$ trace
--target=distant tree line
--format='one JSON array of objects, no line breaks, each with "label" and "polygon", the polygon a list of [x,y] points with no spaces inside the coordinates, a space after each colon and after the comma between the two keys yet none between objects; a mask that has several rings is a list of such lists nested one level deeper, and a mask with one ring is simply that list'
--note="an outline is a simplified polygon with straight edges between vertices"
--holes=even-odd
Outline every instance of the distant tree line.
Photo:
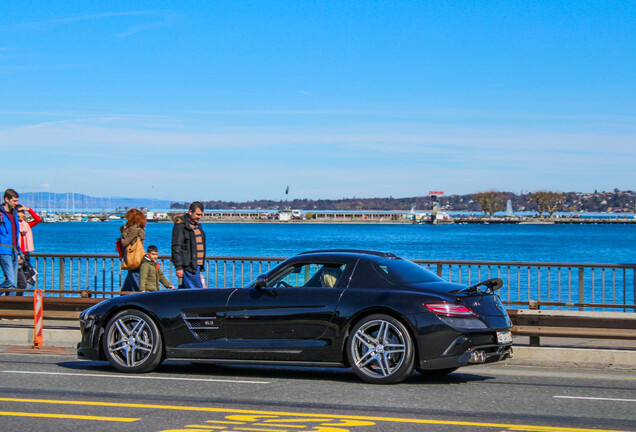
[{"label": "distant tree line", "polygon": [[[633,191],[621,191],[617,189],[611,192],[599,192],[589,193],[542,191],[525,194],[517,194],[510,192],[490,191],[464,195],[450,195],[437,197],[441,211],[468,211],[483,212],[488,215],[505,210],[507,201],[510,200],[514,211],[535,211],[540,215],[551,216],[557,211],[580,212],[634,212],[636,195]],[[434,198],[427,196],[398,198],[346,198],[333,200],[323,199],[315,200],[305,199],[283,200],[259,200],[243,202],[211,200],[213,201],[202,201],[206,209],[283,209],[287,208],[303,210],[338,210],[345,211],[368,210],[397,210],[408,211],[414,206],[418,211],[431,210],[434,204]],[[180,203],[172,202],[170,209],[186,209],[190,204],[186,202]]]}]

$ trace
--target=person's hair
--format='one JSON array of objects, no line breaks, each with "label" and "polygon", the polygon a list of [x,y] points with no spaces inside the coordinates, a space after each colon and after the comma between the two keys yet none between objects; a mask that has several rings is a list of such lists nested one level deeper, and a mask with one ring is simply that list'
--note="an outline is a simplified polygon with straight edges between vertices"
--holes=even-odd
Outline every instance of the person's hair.
[{"label": "person's hair", "polygon": [[5,190],[4,194],[4,198],[7,199],[19,198],[19,194],[13,189],[9,188]]},{"label": "person's hair", "polygon": [[193,211],[196,209],[198,209],[202,211],[202,212],[204,211],[204,207],[202,203],[198,201],[194,201],[196,202],[192,202],[189,207],[189,211]]},{"label": "person's hair", "polygon": [[158,252],[158,250],[157,246],[153,245],[149,245],[146,250],[148,254],[149,253],[154,252]]},{"label": "person's hair", "polygon": [[143,212],[134,208],[127,211],[125,215],[127,222],[124,226],[127,228],[134,225],[138,225],[142,228],[145,228],[146,224],[146,218]]}]

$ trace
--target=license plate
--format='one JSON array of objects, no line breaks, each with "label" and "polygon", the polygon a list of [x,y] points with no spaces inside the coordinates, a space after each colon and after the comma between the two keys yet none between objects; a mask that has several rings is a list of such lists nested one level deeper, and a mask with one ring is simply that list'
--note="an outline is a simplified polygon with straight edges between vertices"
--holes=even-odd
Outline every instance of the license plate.
[{"label": "license plate", "polygon": [[510,331],[499,331],[501,332],[497,332],[497,340],[498,344],[507,344],[512,343],[512,335]]}]

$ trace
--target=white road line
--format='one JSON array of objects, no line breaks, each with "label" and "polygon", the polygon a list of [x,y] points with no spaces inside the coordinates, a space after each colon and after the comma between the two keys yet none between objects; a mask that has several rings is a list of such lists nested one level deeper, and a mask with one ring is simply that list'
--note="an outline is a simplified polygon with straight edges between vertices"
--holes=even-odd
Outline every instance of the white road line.
[{"label": "white road line", "polygon": [[589,397],[567,396],[556,396],[555,394],[554,398],[567,399],[589,400],[602,401],[608,401],[629,402],[636,402],[636,399],[631,399],[609,398]]},{"label": "white road line", "polygon": [[206,382],[229,383],[252,384],[270,384],[270,382],[262,381],[252,381],[232,380],[210,379],[183,378],[169,377],[146,376],[132,375],[122,375],[100,374],[85,374],[69,373],[47,372],[25,371],[15,371],[3,370],[2,373],[19,374],[51,375],[64,376],[88,377],[111,378],[142,379],[153,380],[164,380],[183,381]]}]

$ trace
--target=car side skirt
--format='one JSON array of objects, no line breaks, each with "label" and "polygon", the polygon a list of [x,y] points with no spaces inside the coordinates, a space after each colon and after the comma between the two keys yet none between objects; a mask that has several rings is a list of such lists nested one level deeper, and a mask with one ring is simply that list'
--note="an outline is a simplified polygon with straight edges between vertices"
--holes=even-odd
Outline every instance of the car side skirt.
[{"label": "car side skirt", "polygon": [[344,363],[334,362],[320,362],[298,361],[263,360],[251,360],[229,359],[223,359],[205,358],[207,359],[195,358],[172,357],[165,359],[168,361],[202,363],[225,364],[246,364],[269,365],[301,366],[328,367],[345,367]]}]

